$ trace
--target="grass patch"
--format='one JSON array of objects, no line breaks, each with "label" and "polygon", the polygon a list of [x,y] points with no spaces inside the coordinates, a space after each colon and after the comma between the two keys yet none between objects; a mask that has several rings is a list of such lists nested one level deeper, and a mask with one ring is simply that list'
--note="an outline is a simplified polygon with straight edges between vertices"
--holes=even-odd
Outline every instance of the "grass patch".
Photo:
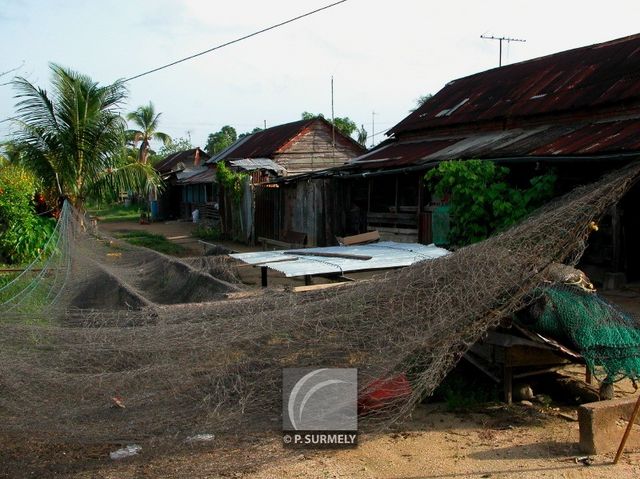
[{"label": "grass patch", "polygon": [[141,211],[139,205],[133,204],[129,206],[125,206],[122,204],[112,204],[114,205],[97,206],[86,208],[90,215],[97,217],[99,221],[106,222],[137,220],[140,218]]},{"label": "grass patch", "polygon": [[192,236],[203,240],[216,241],[220,240],[222,237],[220,229],[217,227],[211,226],[197,225],[192,232]]},{"label": "grass patch", "polygon": [[132,245],[145,247],[165,254],[174,255],[178,255],[182,254],[186,251],[184,247],[168,240],[165,236],[144,231],[128,231],[130,232],[120,233],[115,236],[122,239]]}]

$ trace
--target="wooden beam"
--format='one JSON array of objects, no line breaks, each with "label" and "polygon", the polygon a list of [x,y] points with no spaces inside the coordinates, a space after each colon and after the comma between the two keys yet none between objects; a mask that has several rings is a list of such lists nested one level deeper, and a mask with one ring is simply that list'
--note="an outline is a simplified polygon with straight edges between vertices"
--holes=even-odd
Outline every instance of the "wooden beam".
[{"label": "wooden beam", "polygon": [[282,253],[291,255],[302,256],[310,256],[327,257],[331,258],[331,257],[347,259],[362,260],[368,260],[372,259],[372,256],[365,255],[361,255],[342,253],[314,252],[309,252],[285,251]]},{"label": "wooden beam", "polygon": [[293,288],[293,291],[297,293],[300,292],[306,292],[315,291],[334,288],[338,287],[343,286],[350,283],[339,282],[334,283],[329,283],[312,285],[298,286]]}]

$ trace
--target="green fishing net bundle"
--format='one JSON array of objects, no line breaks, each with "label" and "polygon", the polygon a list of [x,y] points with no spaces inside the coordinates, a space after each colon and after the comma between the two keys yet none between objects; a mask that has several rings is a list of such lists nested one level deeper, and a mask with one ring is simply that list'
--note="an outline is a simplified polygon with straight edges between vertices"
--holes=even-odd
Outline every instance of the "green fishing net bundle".
[{"label": "green fishing net bundle", "polygon": [[562,284],[556,284],[537,291],[541,296],[529,309],[525,320],[526,326],[534,331],[552,338],[569,347],[575,348],[584,358],[588,367],[601,380],[612,382],[625,378],[635,381],[640,378],[640,322],[629,314],[625,313],[596,293],[585,290],[579,287]]}]

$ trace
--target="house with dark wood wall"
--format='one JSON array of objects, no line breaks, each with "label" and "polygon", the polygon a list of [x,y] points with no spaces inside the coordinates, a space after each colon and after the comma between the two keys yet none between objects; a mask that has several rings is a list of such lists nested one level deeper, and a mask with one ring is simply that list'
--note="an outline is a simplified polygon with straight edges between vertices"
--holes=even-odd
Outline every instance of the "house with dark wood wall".
[{"label": "house with dark wood wall", "polygon": [[297,174],[310,173],[341,165],[365,152],[365,148],[348,136],[341,133],[322,117],[307,120],[301,120],[272,127],[241,138],[232,145],[207,161],[207,165],[212,166],[224,161],[232,170],[250,173],[251,180],[246,186],[243,201],[238,205],[233,205],[227,195],[223,195],[221,206],[223,228],[226,235],[252,244],[260,236],[276,238],[288,228],[309,228],[304,224],[288,224],[292,218],[306,218],[305,211],[315,208],[322,201],[312,191],[301,195],[298,202],[288,202],[293,210],[286,212],[278,209],[280,192],[277,183],[266,184],[275,179]]},{"label": "house with dark wood wall", "polygon": [[[447,160],[482,159],[495,161],[510,167],[515,182],[523,181],[551,168],[558,174],[560,191],[594,180],[606,172],[640,158],[640,34],[567,51],[489,70],[452,81],[418,109],[387,132],[388,139],[369,152],[328,171],[280,180],[281,193],[286,211],[288,191],[307,190],[314,182],[321,198],[338,198],[343,210],[324,221],[325,231],[316,235],[328,243],[333,235],[355,230],[379,230],[383,238],[399,241],[432,242],[432,212],[441,205],[426,189],[423,177],[428,170]],[[640,216],[635,211],[640,195],[636,186],[604,221],[600,232],[592,237],[593,248],[587,250],[587,259],[603,270],[625,271],[631,280],[640,278],[640,254],[635,246],[640,241]],[[320,212],[331,207],[319,203],[315,208]],[[300,195],[292,193],[294,203],[300,201]]]},{"label": "house with dark wood wall", "polygon": [[218,202],[218,190],[215,178],[215,166],[205,164],[211,157],[199,147],[182,151],[170,155],[153,166],[165,181],[165,188],[158,198],[158,217],[164,219],[190,219],[192,211],[196,209],[204,210],[213,208]]}]

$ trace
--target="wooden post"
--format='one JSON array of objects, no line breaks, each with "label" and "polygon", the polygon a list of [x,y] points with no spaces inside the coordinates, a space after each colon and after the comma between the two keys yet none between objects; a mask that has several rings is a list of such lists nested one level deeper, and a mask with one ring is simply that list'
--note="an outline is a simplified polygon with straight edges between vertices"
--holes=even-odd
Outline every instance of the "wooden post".
[{"label": "wooden post", "polygon": [[592,384],[592,374],[588,366],[589,365],[585,366],[585,382],[590,385]]},{"label": "wooden post", "polygon": [[267,277],[268,270],[266,266],[261,266],[261,286],[264,288],[266,288],[268,284],[268,275]]},{"label": "wooden post", "polygon": [[312,284],[311,279],[311,275],[305,275],[304,278],[306,287]]},{"label": "wooden post", "polygon": [[513,390],[512,386],[513,376],[513,372],[512,367],[505,364],[503,371],[503,377],[504,395],[505,401],[508,405],[512,405],[513,395]]},{"label": "wooden post", "polygon": [[634,423],[640,411],[640,395],[637,400],[633,411],[630,418],[626,429],[614,459],[613,464],[617,464],[623,452],[630,433]]}]

